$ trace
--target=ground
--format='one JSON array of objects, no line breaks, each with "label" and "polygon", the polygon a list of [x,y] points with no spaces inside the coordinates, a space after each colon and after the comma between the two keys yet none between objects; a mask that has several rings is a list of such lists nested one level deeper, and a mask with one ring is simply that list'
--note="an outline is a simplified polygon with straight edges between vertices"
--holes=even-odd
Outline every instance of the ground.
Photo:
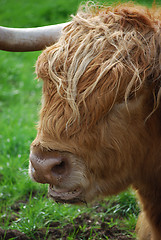
[{"label": "ground", "polygon": [[[20,240],[36,240],[34,239],[41,240],[53,240],[60,239],[64,240],[68,239],[73,240],[71,239],[78,240],[83,239],[87,240],[88,239],[92,240],[94,239],[123,240],[130,240],[134,239],[124,230],[122,230],[117,226],[114,224],[115,218],[113,222],[112,220],[111,222],[111,217],[112,216],[108,215],[107,216],[102,222],[100,218],[97,219],[97,220],[87,213],[82,213],[74,219],[72,223],[67,223],[66,225],[62,226],[62,224],[58,222],[50,222],[50,226],[49,224],[47,228],[38,229],[31,235],[34,237],[30,237],[21,232],[17,230],[9,229],[6,231],[0,228],[0,239],[3,240],[13,239]],[[96,213],[106,210],[102,206],[102,202],[101,204],[97,203]],[[14,205],[15,209],[19,210],[18,205]],[[14,214],[11,219],[11,222],[15,220]]]},{"label": "ground", "polygon": [[[35,238],[42,240],[47,239],[54,240],[59,239],[63,239],[63,240],[67,239],[69,235],[70,235],[74,232],[76,232],[74,239],[76,240],[85,239],[99,239],[120,240],[127,240],[134,239],[126,235],[126,231],[120,230],[115,226],[111,227],[110,227],[105,223],[99,223],[98,225],[98,229],[94,231],[91,235],[91,229],[92,221],[88,216],[84,215],[84,216],[77,217],[75,220],[75,224],[68,224],[62,228],[59,224],[59,222],[54,222],[50,224],[50,227],[47,234],[46,233],[46,229],[40,229],[34,233]],[[5,232],[5,230],[1,229],[0,228],[0,233],[1,239],[6,240],[13,238],[24,240],[31,240],[33,239],[20,232],[16,230],[10,230],[10,229]],[[82,227],[85,223],[86,222],[87,227],[85,233],[83,230],[82,232]]]}]

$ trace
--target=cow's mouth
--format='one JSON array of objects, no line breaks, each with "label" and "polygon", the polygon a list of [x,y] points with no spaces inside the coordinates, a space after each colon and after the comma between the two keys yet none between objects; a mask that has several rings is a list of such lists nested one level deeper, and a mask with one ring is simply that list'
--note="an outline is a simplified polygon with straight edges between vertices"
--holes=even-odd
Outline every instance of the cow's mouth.
[{"label": "cow's mouth", "polygon": [[86,202],[82,197],[82,190],[79,188],[77,188],[73,190],[67,191],[69,190],[63,189],[57,189],[55,186],[51,185],[49,187],[49,197],[54,199],[57,202],[64,203],[77,204],[86,203]]}]

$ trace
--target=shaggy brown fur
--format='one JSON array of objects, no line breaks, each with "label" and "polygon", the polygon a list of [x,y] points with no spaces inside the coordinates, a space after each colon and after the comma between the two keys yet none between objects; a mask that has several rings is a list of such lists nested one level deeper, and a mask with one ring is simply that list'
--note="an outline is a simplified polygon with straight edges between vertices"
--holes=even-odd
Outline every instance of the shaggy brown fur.
[{"label": "shaggy brown fur", "polygon": [[161,240],[161,122],[160,99],[161,91],[160,87],[161,79],[161,9],[149,9],[131,4],[125,4],[112,7],[104,7],[89,4],[80,9],[70,24],[65,28],[59,41],[54,45],[46,49],[40,56],[37,63],[37,70],[38,77],[44,79],[42,109],[40,115],[37,137],[31,146],[52,151],[64,152],[70,158],[71,153],[73,163],[82,165],[82,175],[77,179],[72,176],[59,184],[60,188],[79,185],[83,190],[85,201],[91,201],[94,197],[116,194],[124,190],[130,185],[136,189],[143,207],[143,212],[140,216],[137,229],[140,240]]}]

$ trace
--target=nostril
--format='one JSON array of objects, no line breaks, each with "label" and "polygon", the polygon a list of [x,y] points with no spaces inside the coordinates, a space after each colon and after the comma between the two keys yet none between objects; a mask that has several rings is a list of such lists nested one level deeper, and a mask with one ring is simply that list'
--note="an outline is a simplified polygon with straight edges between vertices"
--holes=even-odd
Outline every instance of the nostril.
[{"label": "nostril", "polygon": [[69,169],[69,164],[67,160],[68,159],[62,159],[61,162],[60,162],[56,164],[55,165],[52,169],[52,173],[57,176],[60,175],[58,176],[62,175],[66,175],[68,173]]}]

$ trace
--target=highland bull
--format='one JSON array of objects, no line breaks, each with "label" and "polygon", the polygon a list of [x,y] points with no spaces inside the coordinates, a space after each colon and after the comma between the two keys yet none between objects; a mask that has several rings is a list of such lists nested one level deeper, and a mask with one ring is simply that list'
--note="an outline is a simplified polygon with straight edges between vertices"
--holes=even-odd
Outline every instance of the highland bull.
[{"label": "highland bull", "polygon": [[[139,217],[137,228],[139,240],[161,240],[161,108],[160,104],[161,90],[161,9],[150,9],[130,4],[125,4],[114,7],[86,6],[78,11],[77,15],[73,17],[71,22],[60,26],[63,30],[58,40],[53,37],[53,42],[58,41],[44,50],[38,59],[36,67],[37,76],[43,80],[43,88],[42,105],[37,136],[31,146],[29,173],[32,179],[38,182],[49,184],[49,195],[57,201],[71,203],[89,202],[97,197],[113,195],[125,190],[131,185],[136,190],[142,205],[142,211]],[[8,50],[18,51],[15,46]],[[39,42],[40,36],[35,42]],[[33,50],[37,50],[34,45]],[[3,50],[7,50],[6,46]]]}]

